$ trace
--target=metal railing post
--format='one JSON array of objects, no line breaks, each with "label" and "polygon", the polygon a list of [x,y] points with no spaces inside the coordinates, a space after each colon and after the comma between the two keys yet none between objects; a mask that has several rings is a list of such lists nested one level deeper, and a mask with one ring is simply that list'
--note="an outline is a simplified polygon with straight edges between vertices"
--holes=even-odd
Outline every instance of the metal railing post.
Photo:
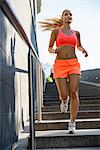
[{"label": "metal railing post", "polygon": [[41,122],[42,120],[42,113],[43,101],[43,83],[42,79],[43,81],[42,76],[42,68],[40,66],[40,109],[41,113],[40,111],[41,115]]},{"label": "metal railing post", "polygon": [[37,65],[37,89],[38,95],[37,93],[38,97],[37,99],[38,101],[38,121],[41,122],[42,118],[42,113],[41,108],[42,110],[41,103],[41,85],[40,87],[41,83],[41,77],[40,79],[41,75],[41,71],[40,68],[41,70],[39,63]]},{"label": "metal railing post", "polygon": [[33,79],[32,75],[33,77],[33,72],[32,68],[33,68],[32,58],[31,49],[29,49],[28,59],[28,63],[29,75],[29,108],[30,122],[30,146],[31,150],[36,150],[35,135],[35,125],[34,110],[34,96],[33,93],[34,95],[33,90]]}]

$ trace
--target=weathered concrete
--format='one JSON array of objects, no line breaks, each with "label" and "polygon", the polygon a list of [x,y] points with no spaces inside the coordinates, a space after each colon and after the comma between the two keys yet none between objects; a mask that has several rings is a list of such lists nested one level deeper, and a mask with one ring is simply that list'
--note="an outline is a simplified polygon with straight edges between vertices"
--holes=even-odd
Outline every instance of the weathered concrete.
[{"label": "weathered concrete", "polygon": [[[52,120],[65,119],[69,119],[70,117],[70,112],[68,111],[67,113],[55,112],[42,112],[42,119],[45,120]],[[77,119],[86,119],[91,118],[89,119],[96,118],[100,118],[100,110],[92,110],[88,111],[79,111],[78,114]],[[36,114],[36,120],[38,118],[38,114]]]},{"label": "weathered concrete", "polygon": [[100,129],[96,129],[92,130],[88,129],[90,130],[77,130],[77,133],[75,134],[68,134],[68,131],[66,130],[57,130],[53,131],[55,130],[47,131],[37,131],[36,134],[36,142],[37,148],[60,148],[79,147],[83,146],[84,147],[88,146],[93,147],[100,146]]},{"label": "weathered concrete", "polygon": [[[68,125],[69,120],[43,120],[43,121],[39,123],[36,121],[35,128],[36,131],[41,130],[39,131],[44,130],[59,130],[57,129],[61,130],[59,129],[65,130],[66,129],[67,131]],[[76,119],[77,130],[78,129],[91,129],[89,128],[93,129],[97,129],[95,128],[100,129],[100,119]]]}]

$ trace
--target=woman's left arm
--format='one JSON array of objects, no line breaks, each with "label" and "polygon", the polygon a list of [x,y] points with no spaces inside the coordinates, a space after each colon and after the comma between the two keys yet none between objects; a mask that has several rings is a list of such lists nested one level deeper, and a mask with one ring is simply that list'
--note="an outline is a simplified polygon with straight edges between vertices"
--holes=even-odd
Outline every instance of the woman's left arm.
[{"label": "woman's left arm", "polygon": [[78,31],[74,31],[76,32],[77,40],[77,46],[78,50],[82,51],[83,55],[84,53],[86,58],[88,56],[88,52],[84,49],[81,43],[80,33]]}]

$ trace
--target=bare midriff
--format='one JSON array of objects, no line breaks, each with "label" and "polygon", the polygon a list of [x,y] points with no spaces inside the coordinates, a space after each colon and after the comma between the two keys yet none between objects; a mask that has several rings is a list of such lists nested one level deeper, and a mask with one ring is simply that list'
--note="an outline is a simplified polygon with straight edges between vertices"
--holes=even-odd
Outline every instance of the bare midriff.
[{"label": "bare midriff", "polygon": [[71,46],[60,46],[62,47],[57,47],[58,50],[57,53],[56,59],[68,59],[77,58],[76,54],[75,53],[75,47]]}]

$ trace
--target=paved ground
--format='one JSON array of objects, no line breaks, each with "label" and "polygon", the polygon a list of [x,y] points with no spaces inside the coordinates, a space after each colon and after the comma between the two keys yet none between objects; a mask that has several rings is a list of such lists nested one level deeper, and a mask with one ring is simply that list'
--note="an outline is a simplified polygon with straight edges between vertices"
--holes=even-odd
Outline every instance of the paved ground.
[{"label": "paved ground", "polygon": [[28,121],[25,127],[23,132],[21,133],[20,133],[18,142],[14,144],[12,150],[27,150],[28,145],[29,131],[29,123]]}]

